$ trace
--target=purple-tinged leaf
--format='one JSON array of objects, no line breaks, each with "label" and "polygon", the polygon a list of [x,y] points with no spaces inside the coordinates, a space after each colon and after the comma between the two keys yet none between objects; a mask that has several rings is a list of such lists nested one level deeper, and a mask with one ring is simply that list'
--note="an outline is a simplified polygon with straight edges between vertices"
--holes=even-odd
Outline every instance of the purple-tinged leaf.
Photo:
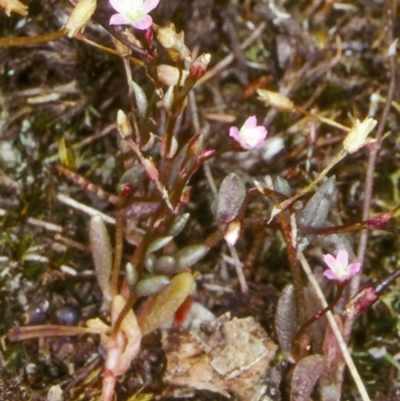
[{"label": "purple-tinged leaf", "polygon": [[240,177],[236,173],[231,173],[223,180],[219,189],[217,197],[216,211],[215,213],[218,224],[224,225],[232,221],[238,216],[246,196],[246,188]]},{"label": "purple-tinged leaf", "polygon": [[291,355],[292,344],[297,331],[297,309],[295,295],[295,290],[293,284],[289,284],[285,286],[279,299],[275,316],[275,327],[280,347],[285,354],[289,356]]},{"label": "purple-tinged leaf", "polygon": [[311,394],[317,381],[321,374],[323,369],[324,358],[320,355],[311,355],[303,358],[297,363],[293,371],[291,383],[290,401],[308,401]]}]

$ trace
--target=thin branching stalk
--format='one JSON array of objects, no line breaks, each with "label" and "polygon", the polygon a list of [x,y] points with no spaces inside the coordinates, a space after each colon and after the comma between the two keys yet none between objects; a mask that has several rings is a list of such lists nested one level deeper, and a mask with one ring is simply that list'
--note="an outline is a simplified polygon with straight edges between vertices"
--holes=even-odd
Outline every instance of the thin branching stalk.
[{"label": "thin branching stalk", "polygon": [[[390,80],[388,94],[386,98],[386,102],[379,123],[376,134],[376,143],[370,149],[365,180],[364,200],[363,203],[362,220],[367,220],[370,215],[373,187],[373,183],[378,155],[381,147],[382,139],[392,102],[394,97],[396,86],[396,54],[389,55],[390,75]],[[393,10],[396,9],[394,0],[389,0],[387,8],[387,34],[388,48],[393,42],[393,19],[394,21]],[[368,230],[363,230],[360,237],[357,254],[358,261],[363,264],[368,238]],[[351,286],[350,297],[357,293],[360,285],[360,275],[356,275],[351,282]],[[353,323],[349,322],[350,329]]]},{"label": "thin branching stalk", "polygon": [[347,151],[343,148],[341,150],[313,181],[297,194],[280,203],[278,206],[279,209],[284,209],[292,204],[298,199],[307,193],[312,189],[327,175],[329,171],[347,155]]}]

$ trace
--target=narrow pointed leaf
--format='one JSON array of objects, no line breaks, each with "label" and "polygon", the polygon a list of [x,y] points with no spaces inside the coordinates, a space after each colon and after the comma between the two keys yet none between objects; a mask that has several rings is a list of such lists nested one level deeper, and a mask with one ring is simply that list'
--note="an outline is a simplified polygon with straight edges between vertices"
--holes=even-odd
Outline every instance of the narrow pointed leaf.
[{"label": "narrow pointed leaf", "polygon": [[173,237],[174,236],[167,236],[159,238],[151,243],[148,248],[148,253],[153,253],[167,245],[172,241]]},{"label": "narrow pointed leaf", "polygon": [[185,213],[180,216],[176,218],[172,226],[168,232],[168,235],[170,235],[174,237],[176,236],[183,230],[187,223],[189,219],[190,215],[189,213]]}]

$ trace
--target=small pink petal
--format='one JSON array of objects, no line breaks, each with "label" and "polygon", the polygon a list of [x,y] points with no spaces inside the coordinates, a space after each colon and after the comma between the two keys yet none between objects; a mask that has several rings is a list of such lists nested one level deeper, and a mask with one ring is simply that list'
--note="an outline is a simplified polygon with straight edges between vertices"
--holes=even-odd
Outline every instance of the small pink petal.
[{"label": "small pink petal", "polygon": [[343,249],[340,249],[337,254],[336,260],[338,264],[339,264],[342,266],[347,266],[348,264],[348,255],[349,257],[347,250]]},{"label": "small pink petal", "polygon": [[255,128],[257,125],[257,120],[256,116],[250,116],[245,122],[242,127],[241,130],[247,130],[245,129]]},{"label": "small pink petal", "polygon": [[146,15],[136,21],[134,21],[131,25],[135,28],[140,30],[144,30],[148,28],[152,25],[152,18],[148,15]]},{"label": "small pink petal", "polygon": [[255,145],[253,146],[257,147],[262,146],[266,137],[268,133],[267,129],[266,128],[262,126],[259,126],[252,129],[248,133],[246,136],[246,137],[250,137],[250,136],[254,138]]},{"label": "small pink petal", "polygon": [[229,136],[236,140],[236,141],[240,142],[240,140],[239,131],[237,127],[233,126],[231,128],[230,126]]},{"label": "small pink petal", "polygon": [[151,11],[155,8],[156,8],[159,3],[160,0],[144,0],[143,5],[143,9],[145,13],[147,13]]},{"label": "small pink petal", "polygon": [[334,269],[334,268],[336,264],[336,260],[334,256],[330,254],[324,254],[323,257],[324,261],[326,264],[330,269]]},{"label": "small pink petal", "polygon": [[338,278],[336,274],[332,271],[328,269],[323,272],[323,274],[324,276],[331,280],[336,280],[334,281],[338,280]]},{"label": "small pink petal", "polygon": [[349,264],[349,277],[351,277],[358,273],[360,271],[361,267],[361,263],[357,262],[356,262]]},{"label": "small pink petal", "polygon": [[129,4],[128,4],[127,0],[109,0],[112,7],[117,11],[121,13],[125,13],[128,8]]},{"label": "small pink petal", "polygon": [[121,25],[128,24],[131,22],[122,14],[115,14],[111,16],[109,24],[112,25]]}]

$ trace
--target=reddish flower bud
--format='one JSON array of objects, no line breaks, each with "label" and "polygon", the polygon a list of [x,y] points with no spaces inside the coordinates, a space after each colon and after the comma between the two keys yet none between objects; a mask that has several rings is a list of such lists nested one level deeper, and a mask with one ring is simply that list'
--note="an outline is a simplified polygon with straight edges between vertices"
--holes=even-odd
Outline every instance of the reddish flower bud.
[{"label": "reddish flower bud", "polygon": [[200,55],[192,64],[190,68],[190,77],[196,80],[200,79],[205,73],[207,71],[207,67],[211,59],[211,55],[209,53],[205,53],[201,55]]},{"label": "reddish flower bud", "polygon": [[363,289],[351,299],[348,305],[346,306],[345,311],[348,315],[356,316],[358,315],[371,306],[379,299],[379,295],[371,284]]}]

